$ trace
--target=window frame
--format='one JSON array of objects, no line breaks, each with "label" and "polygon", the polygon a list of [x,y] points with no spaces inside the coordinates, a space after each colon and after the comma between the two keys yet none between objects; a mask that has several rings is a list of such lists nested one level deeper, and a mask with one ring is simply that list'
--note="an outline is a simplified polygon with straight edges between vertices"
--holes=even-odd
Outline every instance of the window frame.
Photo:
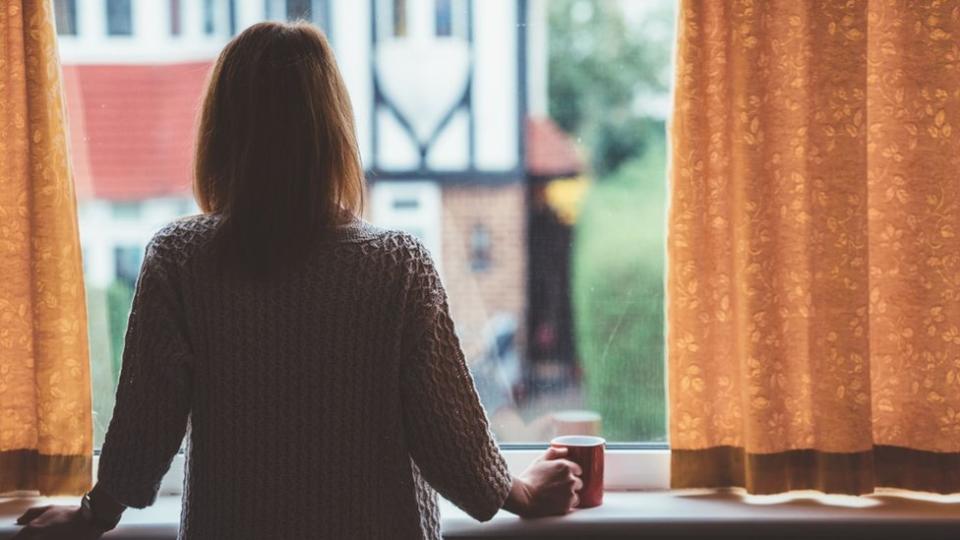
[{"label": "window frame", "polygon": [[[606,488],[611,491],[630,490],[669,490],[669,446],[664,443],[609,443],[606,457]],[[500,447],[512,472],[517,475],[549,446],[545,443],[535,443],[525,444],[505,443]],[[185,454],[182,449],[174,458],[169,471],[161,482],[160,495],[182,495],[185,465]],[[136,33],[136,9],[130,0],[130,34],[107,34],[111,37],[127,37]],[[285,14],[287,5],[285,0],[265,0],[267,4],[267,17],[278,14],[270,8],[281,8]],[[451,33],[456,36],[456,13],[451,13]],[[331,2],[323,0],[313,0],[313,6],[319,5],[329,9]],[[100,449],[95,449],[94,454],[94,471],[98,464]],[[451,9],[455,12],[458,2],[451,0]],[[392,17],[388,32],[393,33]],[[312,13],[314,21],[321,13]],[[406,20],[407,30],[404,35],[409,32],[409,20]],[[327,18],[323,22],[329,26],[331,21]],[[385,0],[393,6],[392,0]],[[434,255],[439,260],[439,252]]]}]

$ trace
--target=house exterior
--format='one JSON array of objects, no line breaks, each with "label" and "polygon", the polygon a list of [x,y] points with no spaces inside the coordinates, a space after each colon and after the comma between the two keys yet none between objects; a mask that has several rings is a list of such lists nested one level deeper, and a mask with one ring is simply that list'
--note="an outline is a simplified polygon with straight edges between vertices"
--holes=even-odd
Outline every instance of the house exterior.
[{"label": "house exterior", "polygon": [[[544,0],[54,0],[68,107],[86,273],[90,289],[104,289],[116,282],[134,283],[145,245],[156,230],[178,216],[198,212],[190,194],[191,160],[196,114],[209,67],[223,45],[240,30],[262,20],[308,19],[324,29],[330,38],[353,101],[360,148],[369,179],[368,218],[378,225],[408,230],[420,237],[436,259],[451,299],[451,307],[468,359],[475,363],[494,355],[522,359],[526,347],[530,253],[528,246],[529,178],[574,175],[580,166],[571,143],[546,120],[546,48]],[[496,368],[513,384],[518,381],[521,359]]]}]

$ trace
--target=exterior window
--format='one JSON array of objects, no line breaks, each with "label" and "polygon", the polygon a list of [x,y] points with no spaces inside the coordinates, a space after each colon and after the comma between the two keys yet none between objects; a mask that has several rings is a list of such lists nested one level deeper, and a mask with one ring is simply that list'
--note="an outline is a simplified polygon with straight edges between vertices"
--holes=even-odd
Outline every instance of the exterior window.
[{"label": "exterior window", "polygon": [[407,34],[407,4],[406,0],[393,0],[392,19],[392,28],[394,37],[405,37]]},{"label": "exterior window", "polygon": [[482,224],[476,224],[471,231],[470,242],[470,257],[471,269],[476,272],[487,270],[491,262],[491,238],[489,230]]},{"label": "exterior window", "polygon": [[208,35],[213,35],[215,31],[215,11],[214,0],[203,0],[203,7],[204,33]]},{"label": "exterior window", "polygon": [[111,212],[114,219],[121,220],[136,220],[141,218],[142,208],[140,201],[120,201],[118,202],[114,202],[111,206]]},{"label": "exterior window", "polygon": [[452,6],[452,0],[436,0],[436,11],[435,32],[438,37],[448,37],[453,35]]},{"label": "exterior window", "polygon": [[312,0],[286,0],[286,16],[289,21],[301,19],[309,21],[313,21],[312,12]]},{"label": "exterior window", "polygon": [[113,36],[131,36],[133,33],[133,23],[132,0],[107,0],[107,34]]},{"label": "exterior window", "polygon": [[[337,43],[357,116],[356,130],[369,179],[367,218],[381,228],[411,232],[427,247],[440,272],[467,362],[499,443],[544,443],[568,424],[573,410],[598,421],[590,428],[614,443],[665,443],[663,276],[666,140],[663,120],[668,117],[676,0],[578,0],[529,2],[472,0],[212,0],[44,0],[53,4],[60,36],[91,34],[84,9],[91,9],[99,36],[133,36],[119,39],[61,39],[72,81],[65,89],[71,143],[84,163],[75,164],[80,229],[91,315],[89,322],[97,447],[109,423],[125,322],[146,244],[163,225],[199,210],[191,201],[188,182],[196,103],[218,48],[226,44],[234,21],[239,29],[262,20],[306,19],[321,25],[336,6],[347,6],[337,19]],[[153,38],[175,42],[176,47],[156,47]],[[147,6],[156,10],[156,21],[147,20]]]},{"label": "exterior window", "polygon": [[114,249],[115,263],[115,273],[116,279],[130,286],[135,285],[139,272],[142,260],[143,250],[140,246],[119,246]]},{"label": "exterior window", "polygon": [[169,11],[170,19],[170,34],[176,36],[181,35],[182,31],[181,8],[181,0],[170,0],[170,7]]},{"label": "exterior window", "polygon": [[58,35],[65,36],[77,36],[77,21],[76,0],[54,0],[54,6],[55,22]]}]

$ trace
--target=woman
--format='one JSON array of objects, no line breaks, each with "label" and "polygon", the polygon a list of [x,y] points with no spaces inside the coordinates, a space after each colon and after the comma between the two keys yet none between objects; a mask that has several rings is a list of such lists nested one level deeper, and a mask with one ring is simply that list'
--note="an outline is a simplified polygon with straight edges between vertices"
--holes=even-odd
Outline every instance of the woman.
[{"label": "woman", "polygon": [[328,42],[316,28],[305,24],[262,23],[249,28],[227,45],[214,67],[203,106],[196,153],[195,194],[204,214],[175,222],[159,232],[148,245],[131,313],[115,410],[102,451],[97,484],[78,507],[31,508],[19,521],[27,526],[17,538],[94,539],[115,525],[124,508],[152,505],[162,478],[188,430],[187,463],[180,534],[183,539],[346,538],[440,538],[436,490],[478,520],[489,520],[501,507],[522,516],[565,514],[576,504],[580,470],[557,450],[550,450],[518,478],[511,477],[491,436],[457,340],[436,268],[422,244],[407,234],[376,229],[359,219],[364,184],[349,99]]}]

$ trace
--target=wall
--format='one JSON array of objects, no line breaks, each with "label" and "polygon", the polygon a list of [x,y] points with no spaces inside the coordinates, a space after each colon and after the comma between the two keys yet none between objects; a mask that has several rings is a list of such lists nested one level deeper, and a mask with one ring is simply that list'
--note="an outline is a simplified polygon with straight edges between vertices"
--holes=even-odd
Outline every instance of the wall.
[{"label": "wall", "polygon": [[198,211],[192,197],[191,196],[150,199],[141,202],[139,217],[127,219],[115,216],[111,202],[103,200],[80,200],[79,207],[80,234],[84,257],[85,276],[89,285],[95,287],[106,287],[114,281],[116,274],[114,248],[120,246],[137,246],[142,250],[157,231],[180,216]]},{"label": "wall", "polygon": [[[451,309],[468,359],[475,358],[480,354],[484,345],[484,327],[491,318],[500,313],[509,313],[517,319],[519,338],[524,335],[526,308],[526,219],[524,183],[518,181],[497,185],[449,185],[443,187],[442,235],[443,277],[451,304]],[[491,263],[485,270],[475,271],[471,268],[470,245],[471,230],[478,223],[487,227],[491,237]]]}]

